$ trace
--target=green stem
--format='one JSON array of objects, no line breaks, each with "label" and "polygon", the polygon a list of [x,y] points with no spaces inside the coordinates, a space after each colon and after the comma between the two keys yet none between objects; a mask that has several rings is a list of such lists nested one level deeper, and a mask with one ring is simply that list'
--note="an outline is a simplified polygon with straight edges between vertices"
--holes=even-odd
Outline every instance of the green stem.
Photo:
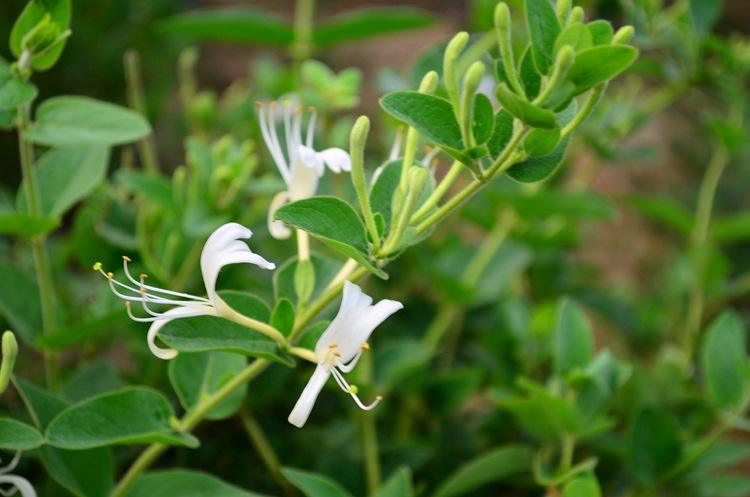
[{"label": "green stem", "polygon": [[[179,423],[179,430],[186,432],[192,431],[208,412],[234,392],[238,388],[246,383],[259,374],[270,365],[269,361],[262,359],[257,359],[222,386],[219,390],[204,398],[185,415]],[[169,447],[164,444],[152,444],[142,452],[113,490],[109,497],[123,497],[140,475],[145,470]]]},{"label": "green stem", "polygon": [[[143,89],[142,74],[139,55],[135,50],[128,50],[125,54],[124,59],[124,63],[128,103],[131,108],[142,116],[147,119],[147,114]],[[155,144],[153,138],[153,134],[149,134],[138,142],[138,150],[144,169],[150,173],[158,173],[159,167]]]},{"label": "green stem", "polygon": [[291,47],[291,54],[295,67],[298,71],[301,64],[311,56],[313,50],[312,37],[314,28],[315,0],[296,0],[294,23],[294,41]]},{"label": "green stem", "polygon": [[687,357],[691,356],[695,340],[700,331],[705,303],[704,284],[710,224],[714,202],[719,182],[729,160],[729,155],[723,146],[717,146],[714,152],[701,182],[695,216],[695,221],[691,237],[691,245],[693,273],[693,279],[685,327],[685,349]]},{"label": "green stem", "polygon": [[449,189],[453,184],[460,174],[465,166],[460,161],[454,161],[454,162],[449,170],[435,189],[415,213],[411,219],[411,224],[415,224],[422,220],[440,201],[445,195]]},{"label": "green stem", "polygon": [[593,89],[590,94],[584,105],[576,115],[561,131],[561,139],[568,135],[580,125],[588,116],[593,110],[599,102],[605,91],[608,83],[603,83]]},{"label": "green stem", "polygon": [[513,137],[503,153],[482,177],[474,179],[461,191],[440,207],[426,219],[416,226],[416,234],[419,235],[423,233],[439,222],[459,207],[469,198],[480,189],[491,179],[496,175],[502,172],[512,165],[516,159],[515,150],[526,135],[528,130],[524,128],[518,132]]},{"label": "green stem", "polygon": [[272,477],[287,495],[292,495],[296,492],[289,482],[283,475],[279,458],[274,450],[260,425],[247,409],[242,409],[239,414],[240,419],[247,434],[263,462],[268,469]]},{"label": "green stem", "polygon": [[[54,299],[54,288],[44,235],[31,237],[30,242],[35,268],[36,277],[39,293],[42,318],[43,332],[48,333],[54,330],[55,322]],[[34,159],[33,145],[26,138],[26,130],[30,121],[30,103],[19,107],[17,127],[23,181],[28,211],[31,216],[41,216],[40,199],[35,174],[33,169]],[[44,359],[47,384],[50,390],[56,390],[59,363],[57,355],[51,351],[44,351]]]}]

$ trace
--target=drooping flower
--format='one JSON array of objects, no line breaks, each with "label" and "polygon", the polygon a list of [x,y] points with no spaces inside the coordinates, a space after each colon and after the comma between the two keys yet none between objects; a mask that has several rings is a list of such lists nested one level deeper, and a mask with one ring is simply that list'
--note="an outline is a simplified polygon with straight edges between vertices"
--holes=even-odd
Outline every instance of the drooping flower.
[{"label": "drooping flower", "polygon": [[308,418],[318,396],[329,377],[332,376],[341,389],[352,396],[355,402],[361,409],[368,410],[372,409],[382,400],[378,396],[373,403],[366,405],[357,397],[357,388],[346,381],[343,374],[352,372],[364,350],[368,349],[367,341],[375,328],[391,315],[404,307],[401,303],[393,300],[383,300],[372,306],[372,298],[363,293],[360,287],[345,280],[341,305],[335,318],[317,341],[315,349],[317,364],[315,371],[308,382],[288,418],[289,422],[298,427],[302,427]]},{"label": "drooping flower", "polygon": [[[207,239],[201,253],[200,264],[207,297],[201,297],[151,286],[145,283],[146,275],[141,274],[137,280],[129,271],[128,264],[132,259],[123,255],[123,264],[124,274],[128,281],[122,282],[114,279],[113,273],[103,271],[101,263],[95,263],[94,268],[108,278],[109,284],[113,293],[125,302],[130,318],[136,321],[151,323],[147,336],[148,345],[152,353],[159,358],[168,360],[178,355],[176,350],[162,348],[156,345],[155,340],[160,329],[167,323],[175,319],[205,315],[223,317],[235,312],[216,293],[216,283],[220,270],[227,265],[242,263],[253,264],[265,269],[273,270],[275,265],[252,251],[243,240],[252,237],[252,231],[237,223],[227,223],[215,230]],[[148,316],[136,316],[132,310],[132,303],[139,304]],[[172,308],[162,312],[155,310],[155,306]]]},{"label": "drooping flower", "polygon": [[[282,222],[273,220],[274,212],[287,202],[300,200],[312,196],[316,193],[319,179],[323,174],[326,166],[335,173],[351,170],[351,160],[349,154],[341,148],[328,148],[319,152],[315,150],[313,144],[317,114],[314,109],[309,109],[309,115],[303,143],[303,123],[304,111],[302,107],[290,99],[286,99],[279,105],[276,101],[266,104],[261,102],[257,104],[261,132],[266,145],[287,187],[286,191],[279,192],[272,200],[269,208],[268,223],[270,233],[277,239],[288,238],[292,233]],[[279,138],[277,127],[277,120],[282,121],[284,131],[283,142]]]},{"label": "drooping flower", "polygon": [[14,495],[17,491],[21,497],[36,497],[37,495],[31,483],[26,479],[20,476],[10,474],[16,467],[21,457],[21,453],[19,450],[10,463],[4,467],[0,467],[0,494],[7,496]]}]

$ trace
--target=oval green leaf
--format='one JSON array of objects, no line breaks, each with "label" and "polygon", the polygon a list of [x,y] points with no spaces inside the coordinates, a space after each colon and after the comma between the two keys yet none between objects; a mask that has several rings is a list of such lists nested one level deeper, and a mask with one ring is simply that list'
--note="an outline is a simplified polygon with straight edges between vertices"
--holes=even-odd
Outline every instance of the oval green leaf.
[{"label": "oval green leaf", "polygon": [[177,432],[171,428],[170,421],[175,415],[172,407],[165,397],[154,390],[142,387],[130,387],[91,398],[65,409],[52,420],[47,428],[45,435],[49,444],[58,448],[78,450],[105,446],[161,443],[180,446],[198,447],[198,440],[190,434]]},{"label": "oval green leaf", "polygon": [[622,45],[599,45],[581,51],[576,54],[575,60],[567,74],[567,80],[572,82],[575,86],[575,94],[579,94],[596,85],[610,80],[628,68],[637,58],[638,50],[632,46]]},{"label": "oval green leaf", "polygon": [[2,418],[0,421],[0,449],[9,450],[30,450],[41,446],[44,442],[42,435],[33,427],[29,425],[10,418]]},{"label": "oval green leaf", "polygon": [[82,145],[92,145],[96,146],[117,145],[132,142],[147,136],[151,131],[149,123],[139,114],[124,107],[81,96],[61,96],[48,99],[40,105],[36,113],[36,119],[27,133],[27,138],[34,143],[51,146]]},{"label": "oval green leaf", "polygon": [[274,15],[256,8],[197,10],[177,15],[166,19],[159,23],[159,28],[165,33],[177,35],[196,41],[222,41],[249,44],[265,44],[285,46],[290,45],[293,40],[293,31],[290,25]]},{"label": "oval green leaf", "polygon": [[229,484],[209,474],[197,471],[180,469],[157,471],[147,473],[138,478],[133,486],[124,496],[128,497],[263,497],[259,494],[251,493]]},{"label": "oval green leaf", "polygon": [[745,397],[748,384],[748,365],[747,348],[745,334],[741,320],[736,314],[729,312],[724,312],[710,326],[703,345],[701,357],[707,395],[712,404],[721,409],[732,409],[741,406]]},{"label": "oval green leaf", "polygon": [[395,32],[425,27],[434,23],[437,18],[428,12],[414,8],[394,7],[367,7],[349,11],[326,20],[316,27],[313,37],[314,43],[320,47],[325,47],[350,41],[369,38]]},{"label": "oval green leaf", "polygon": [[455,117],[451,103],[442,98],[413,91],[396,91],[388,94],[380,99],[380,105],[388,113],[397,119],[417,129],[424,137],[438,145],[448,147],[455,150],[464,150],[464,146],[459,125]]}]

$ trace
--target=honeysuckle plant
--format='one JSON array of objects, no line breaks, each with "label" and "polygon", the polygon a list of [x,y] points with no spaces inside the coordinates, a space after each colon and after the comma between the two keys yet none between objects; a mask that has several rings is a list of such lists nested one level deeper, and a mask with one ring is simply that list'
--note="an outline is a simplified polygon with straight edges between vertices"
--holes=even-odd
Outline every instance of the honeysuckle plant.
[{"label": "honeysuckle plant", "polygon": [[[97,46],[77,47],[81,37],[68,0],[30,0],[10,31],[10,62],[0,59],[0,127],[16,132],[22,181],[15,195],[0,187],[0,316],[9,326],[2,343],[0,449],[18,455],[0,474],[0,491],[56,496],[115,497],[264,494],[385,497],[555,494],[570,497],[677,495],[712,497],[745,494],[750,481],[730,469],[750,453],[736,432],[747,429],[748,369],[744,327],[746,212],[731,212],[744,202],[746,141],[747,41],[711,33],[722,7],[716,0],[622,2],[623,27],[591,16],[571,0],[471,1],[470,26],[417,57],[408,76],[392,69],[370,78],[374,57],[346,57],[360,67],[340,69],[336,44],[359,50],[355,40],[433,25],[441,17],[413,8],[358,8],[318,19],[315,0],[295,0],[294,23],[253,8],[188,11],[154,23],[157,36],[277,46],[276,58],[253,51],[250,74],[218,90],[203,89],[199,49],[190,46],[177,57],[177,86],[155,134],[149,123],[160,105],[154,80],[164,69],[144,65],[134,49],[123,58],[125,107],[84,96],[54,96],[39,72],[94,58]],[[625,161],[620,148],[636,128],[648,129],[651,115],[685,102],[701,127],[689,131],[698,172],[695,211],[653,197],[621,199],[588,188],[609,157]],[[630,205],[676,231],[670,253],[632,280],[649,280],[647,290],[593,269],[590,249]],[[620,227],[605,260],[620,262],[637,245]],[[397,53],[399,67],[412,58],[392,39],[383,53]],[[373,82],[388,88],[372,108]]]}]

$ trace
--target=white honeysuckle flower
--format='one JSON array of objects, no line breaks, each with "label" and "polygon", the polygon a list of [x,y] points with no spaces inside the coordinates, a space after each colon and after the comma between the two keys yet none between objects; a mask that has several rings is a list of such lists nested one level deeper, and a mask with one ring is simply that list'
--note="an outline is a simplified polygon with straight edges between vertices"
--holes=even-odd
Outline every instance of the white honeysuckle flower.
[{"label": "white honeysuckle flower", "polygon": [[[275,269],[275,265],[252,251],[244,241],[252,236],[252,231],[237,223],[227,223],[215,230],[207,239],[201,253],[200,264],[207,298],[155,287],[145,283],[146,275],[141,274],[138,279],[134,278],[128,269],[129,257],[123,256],[124,273],[128,281],[124,283],[114,279],[113,273],[104,271],[100,262],[94,265],[94,269],[107,277],[112,292],[125,302],[129,317],[135,321],[152,323],[147,334],[147,343],[152,353],[159,358],[167,360],[172,359],[178,354],[176,350],[162,348],[156,345],[155,340],[160,329],[167,323],[175,319],[204,315],[220,317],[232,311],[216,292],[216,283],[220,270],[227,265],[242,263],[253,264],[262,268],[271,270]],[[133,302],[139,304],[148,316],[142,317],[134,315],[131,308]],[[154,311],[153,306],[172,306],[164,312]]]},{"label": "white honeysuckle flower", "polygon": [[372,298],[362,292],[361,288],[353,283],[345,280],[342,300],[338,313],[316,343],[315,354],[317,361],[316,368],[289,416],[288,421],[297,427],[302,427],[306,422],[318,396],[329,376],[333,376],[336,382],[343,391],[351,395],[355,402],[361,409],[370,410],[380,402],[381,398],[377,397],[370,405],[363,404],[357,395],[357,387],[346,382],[343,373],[352,372],[364,350],[369,348],[367,341],[375,328],[391,315],[404,307],[401,303],[393,300],[383,300],[372,306]]},{"label": "white honeysuckle flower", "polygon": [[[328,148],[319,152],[315,150],[313,144],[317,114],[313,108],[309,108],[309,116],[303,142],[303,125],[304,111],[294,98],[283,99],[280,105],[274,101],[269,103],[257,102],[258,118],[263,139],[287,187],[286,191],[279,192],[271,201],[268,214],[268,223],[269,231],[274,238],[283,239],[290,237],[291,232],[282,222],[273,220],[274,213],[284,204],[313,196],[317,190],[319,178],[323,175],[326,166],[335,173],[351,170],[351,160],[349,154],[341,148]],[[285,134],[282,142],[277,131],[277,123],[280,119]]]},{"label": "white honeysuckle flower", "polygon": [[16,468],[22,453],[18,451],[10,463],[4,467],[0,467],[0,493],[4,496],[10,496],[19,493],[21,497],[36,497],[37,495],[31,483],[26,479],[20,476],[9,474]]}]

